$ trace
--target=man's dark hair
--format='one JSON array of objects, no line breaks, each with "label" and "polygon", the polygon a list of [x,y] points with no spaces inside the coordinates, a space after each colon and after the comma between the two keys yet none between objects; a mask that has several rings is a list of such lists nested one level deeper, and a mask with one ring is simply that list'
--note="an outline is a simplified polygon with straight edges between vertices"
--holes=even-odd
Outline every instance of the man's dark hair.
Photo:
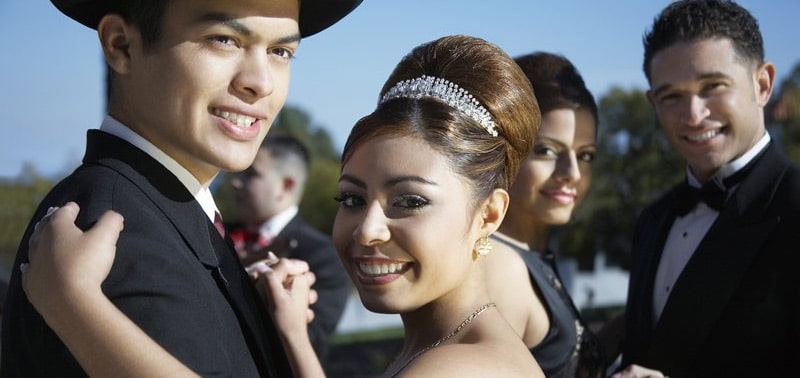
[{"label": "man's dark hair", "polygon": [[732,1],[724,0],[679,0],[665,7],[654,21],[651,30],[643,36],[644,52],[643,70],[649,82],[651,78],[650,63],[655,55],[660,51],[678,42],[694,42],[700,40],[712,38],[726,38],[731,41],[738,57],[746,64],[759,65],[764,61],[764,52],[762,36],[760,32],[757,20],[745,9]]},{"label": "man's dark hair", "polygon": [[281,134],[269,135],[261,143],[261,148],[267,149],[275,160],[284,161],[291,157],[297,158],[303,163],[305,172],[308,172],[310,165],[310,154],[308,149],[300,140],[293,136],[288,134]]},{"label": "man's dark hair", "polygon": [[[162,25],[165,9],[171,0],[130,0],[128,1],[112,1],[113,5],[109,13],[116,13],[123,17],[126,21],[135,26],[140,32],[144,51],[148,51],[156,45],[161,37],[162,29]],[[114,97],[115,77],[114,71],[106,64],[106,108],[112,103]]]},{"label": "man's dark hair", "polygon": [[113,1],[114,5],[110,13],[115,13],[119,14],[130,23],[138,28],[141,34],[143,47],[146,51],[151,48],[160,40],[165,9],[169,3],[169,0],[130,0],[126,1]]}]

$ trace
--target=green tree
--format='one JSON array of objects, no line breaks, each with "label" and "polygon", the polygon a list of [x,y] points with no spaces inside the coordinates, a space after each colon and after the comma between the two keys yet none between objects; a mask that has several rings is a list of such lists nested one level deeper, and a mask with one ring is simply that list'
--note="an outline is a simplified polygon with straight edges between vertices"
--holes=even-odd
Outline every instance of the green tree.
[{"label": "green tree", "polygon": [[25,164],[19,177],[13,180],[8,180],[0,183],[0,263],[5,264],[6,267],[11,266],[24,232],[39,203],[53,186],[55,182],[39,174],[31,164]]},{"label": "green tree", "polygon": [[774,134],[786,153],[795,161],[800,161],[800,63],[799,61],[789,75],[779,84],[779,90],[774,94],[770,103],[767,107],[766,115],[768,126],[772,134]]}]

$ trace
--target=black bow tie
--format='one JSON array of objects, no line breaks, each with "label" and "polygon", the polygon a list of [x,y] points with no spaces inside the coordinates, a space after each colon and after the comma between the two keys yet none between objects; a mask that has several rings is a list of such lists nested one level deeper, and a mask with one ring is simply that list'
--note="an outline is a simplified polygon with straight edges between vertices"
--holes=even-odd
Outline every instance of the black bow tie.
[{"label": "black bow tie", "polygon": [[712,180],[706,183],[700,188],[694,187],[685,182],[679,187],[676,193],[675,210],[677,215],[682,216],[687,214],[701,201],[714,210],[720,211],[726,199],[726,194],[725,190],[721,188]]},{"label": "black bow tie", "polygon": [[727,190],[733,187],[742,181],[753,165],[751,160],[751,163],[723,180],[722,187],[713,179],[706,182],[700,189],[689,185],[686,181],[676,190],[675,211],[678,216],[683,216],[687,214],[701,201],[711,208],[717,211],[721,210],[728,196]]}]

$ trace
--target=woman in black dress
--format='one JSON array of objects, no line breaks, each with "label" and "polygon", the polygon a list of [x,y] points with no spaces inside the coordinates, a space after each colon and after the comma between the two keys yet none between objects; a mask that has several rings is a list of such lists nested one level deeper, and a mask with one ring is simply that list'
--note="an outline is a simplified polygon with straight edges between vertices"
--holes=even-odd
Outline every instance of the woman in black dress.
[{"label": "woman in black dress", "polygon": [[568,223],[575,209],[585,197],[591,184],[591,165],[596,152],[597,120],[597,108],[594,99],[577,70],[565,57],[549,53],[540,52],[516,58],[533,85],[542,115],[542,124],[534,139],[534,147],[521,165],[518,177],[510,191],[510,206],[499,232],[493,235],[494,251],[487,259],[491,295],[511,325],[521,336],[548,377],[596,377],[604,375],[605,365],[603,353],[595,335],[590,332],[561,282],[556,268],[554,252],[547,248],[553,227]]}]

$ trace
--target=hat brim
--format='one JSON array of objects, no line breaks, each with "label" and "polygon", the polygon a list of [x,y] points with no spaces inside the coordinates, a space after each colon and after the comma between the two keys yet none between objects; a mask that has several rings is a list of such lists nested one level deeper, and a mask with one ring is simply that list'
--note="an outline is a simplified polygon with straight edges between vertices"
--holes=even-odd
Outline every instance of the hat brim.
[{"label": "hat brim", "polygon": [[[333,25],[355,9],[363,0],[299,0],[301,4],[299,18],[299,27],[301,36],[305,38],[315,34]],[[55,7],[64,14],[76,21],[95,30],[100,20],[109,10],[111,1],[105,0],[51,0]]]}]

